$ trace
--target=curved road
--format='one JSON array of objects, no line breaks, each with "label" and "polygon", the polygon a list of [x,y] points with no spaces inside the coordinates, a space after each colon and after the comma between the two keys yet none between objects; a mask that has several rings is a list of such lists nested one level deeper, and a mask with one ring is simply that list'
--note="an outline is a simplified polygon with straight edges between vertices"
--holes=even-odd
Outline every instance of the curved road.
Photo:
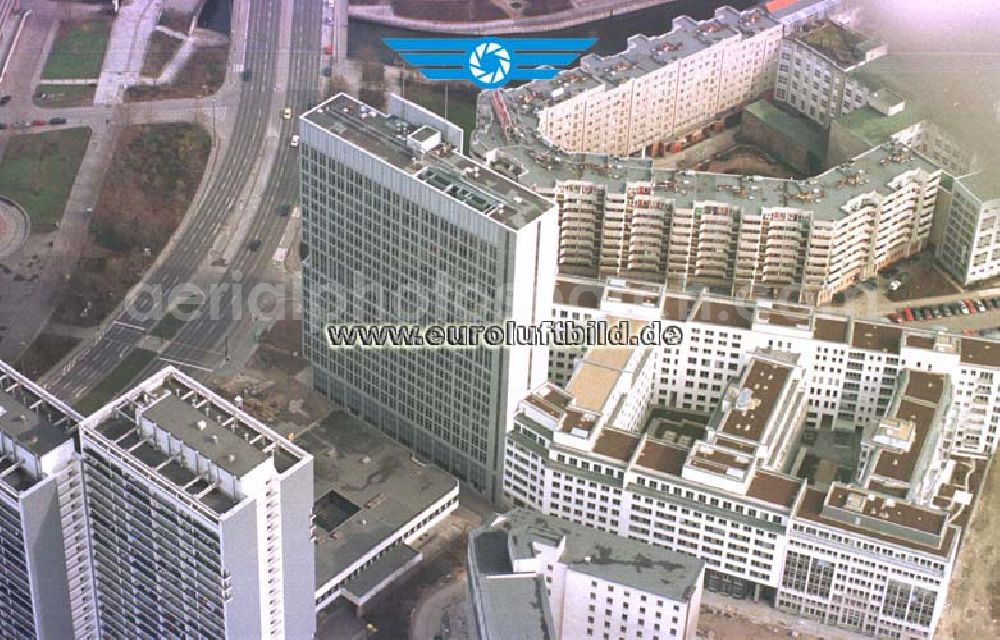
[{"label": "curved road", "polygon": [[[179,285],[193,281],[246,185],[251,181],[259,162],[267,165],[263,153],[269,124],[279,117],[279,105],[288,104],[298,113],[318,97],[321,14],[321,0],[295,0],[292,19],[292,39],[286,101],[275,100],[282,1],[258,0],[250,3],[246,68],[253,70],[250,81],[240,83],[240,97],[231,138],[217,168],[178,236],[167,247],[168,252],[143,280],[147,287],[169,292]],[[51,371],[42,379],[50,391],[72,403],[106,377],[158,322],[161,313],[151,313],[153,302],[142,297],[115,312],[113,320],[104,324],[98,339],[76,354],[68,364]],[[254,216],[249,237],[260,237],[263,245],[258,253],[241,252],[223,276],[226,281],[233,281],[237,271],[251,276],[270,256],[287,219],[276,217],[273,212],[279,197],[289,202],[297,191],[296,171],[287,141],[295,121],[282,121],[278,143],[278,156],[257,210],[246,212]],[[183,360],[190,350],[209,350],[233,328],[232,305],[220,305],[224,317],[191,321],[175,338],[178,347],[169,346],[162,355]]]}]

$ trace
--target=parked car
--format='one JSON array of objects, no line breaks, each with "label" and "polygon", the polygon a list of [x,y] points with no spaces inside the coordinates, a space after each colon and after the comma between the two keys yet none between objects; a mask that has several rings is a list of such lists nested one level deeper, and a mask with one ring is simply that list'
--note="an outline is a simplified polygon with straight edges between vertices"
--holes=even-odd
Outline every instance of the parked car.
[{"label": "parked car", "polygon": [[66,118],[62,117],[54,117],[49,119],[48,124],[53,125],[65,125],[67,122]]},{"label": "parked car", "polygon": [[903,315],[906,321],[911,322],[915,320],[915,317],[911,308],[908,307],[903,310]]},{"label": "parked car", "polygon": [[26,121],[16,121],[13,126],[13,127],[17,129],[26,128],[30,126],[30,123]]},{"label": "parked car", "polygon": [[3,130],[7,128],[7,127],[6,123],[0,122],[0,130]]},{"label": "parked car", "polygon": [[941,310],[937,307],[931,307],[930,312],[932,317],[936,319],[942,317],[942,315]]},{"label": "parked car", "polygon": [[48,121],[44,119],[35,119],[30,122],[31,126],[43,126],[48,124]]},{"label": "parked car", "polygon": [[912,310],[913,316],[915,321],[920,321],[924,320],[923,313],[921,309],[917,308],[913,308]]},{"label": "parked car", "polygon": [[975,313],[975,309],[969,300],[965,300],[961,302],[962,306],[961,310],[963,314],[968,314]]},{"label": "parked car", "polygon": [[950,306],[946,305],[942,305],[942,315],[945,317],[952,317],[954,314],[954,312]]},{"label": "parked car", "polygon": [[258,237],[249,241],[247,245],[248,250],[252,252],[258,251],[263,243],[261,241]]},{"label": "parked car", "polygon": [[973,302],[976,307],[978,312],[983,313],[987,312],[988,309],[983,299],[979,299]]},{"label": "parked car", "polygon": [[988,300],[994,309],[1000,308],[1000,297],[993,297]]},{"label": "parked car", "polygon": [[891,321],[898,324],[903,322],[903,318],[898,313],[892,312],[885,316]]}]

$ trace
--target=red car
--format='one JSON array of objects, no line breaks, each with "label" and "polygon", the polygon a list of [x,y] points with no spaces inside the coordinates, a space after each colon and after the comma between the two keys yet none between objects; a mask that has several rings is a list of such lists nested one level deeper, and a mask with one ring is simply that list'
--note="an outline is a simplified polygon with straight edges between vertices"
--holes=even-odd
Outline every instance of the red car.
[{"label": "red car", "polygon": [[891,321],[898,324],[903,322],[903,318],[897,313],[894,312],[887,314],[887,318]]},{"label": "red car", "polygon": [[914,316],[911,308],[908,307],[903,310],[903,316],[908,323],[914,321]]},{"label": "red car", "polygon": [[43,126],[48,124],[48,121],[44,119],[35,119],[31,121],[31,126]]},{"label": "red car", "polygon": [[978,311],[975,305],[971,299],[963,300],[963,304],[969,309],[970,314],[978,313]]}]

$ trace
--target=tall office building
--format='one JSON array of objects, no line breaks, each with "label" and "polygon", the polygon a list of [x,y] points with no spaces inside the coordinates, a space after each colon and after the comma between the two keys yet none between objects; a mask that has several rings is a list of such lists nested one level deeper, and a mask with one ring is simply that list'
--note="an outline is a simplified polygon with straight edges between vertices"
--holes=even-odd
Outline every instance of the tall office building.
[{"label": "tall office building", "polygon": [[113,638],[192,637],[239,639],[252,638],[311,638],[315,630],[315,576],[312,534],[313,480],[311,455],[176,369],[166,368],[81,422],[80,430],[97,597],[97,611],[100,635]]},{"label": "tall office building", "polygon": [[308,250],[304,265],[304,352],[313,366],[314,388],[486,494],[493,495],[502,463],[502,438],[520,395],[546,378],[546,347],[449,349],[443,348],[330,348],[325,329],[331,323],[489,323],[513,320],[525,325],[547,318],[553,291],[558,233],[555,204],[462,155],[462,130],[431,113],[394,95],[385,114],[342,93],[301,116],[301,195],[304,242]]},{"label": "tall office building", "polygon": [[33,639],[95,638],[95,625],[93,585],[89,562],[88,540],[80,462],[72,438],[80,418],[74,411],[0,361],[0,612],[0,638]]}]

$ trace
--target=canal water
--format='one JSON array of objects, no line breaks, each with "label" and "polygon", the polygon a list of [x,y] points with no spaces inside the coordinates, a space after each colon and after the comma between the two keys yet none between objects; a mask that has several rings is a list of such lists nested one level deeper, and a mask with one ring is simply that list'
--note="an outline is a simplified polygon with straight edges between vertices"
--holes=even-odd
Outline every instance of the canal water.
[{"label": "canal water", "polygon": [[[710,18],[716,7],[728,5],[741,10],[757,4],[756,0],[675,0],[668,3],[618,16],[611,16],[589,23],[561,30],[520,35],[515,37],[594,37],[598,42],[587,52],[605,55],[625,50],[628,37],[635,34],[656,35],[670,31],[673,17],[688,15],[696,19]],[[438,34],[425,33],[352,20],[349,24],[348,58],[374,59],[378,57],[386,64],[393,64],[395,55],[381,40],[387,37],[430,37]],[[209,0],[223,2],[227,0]]]}]

